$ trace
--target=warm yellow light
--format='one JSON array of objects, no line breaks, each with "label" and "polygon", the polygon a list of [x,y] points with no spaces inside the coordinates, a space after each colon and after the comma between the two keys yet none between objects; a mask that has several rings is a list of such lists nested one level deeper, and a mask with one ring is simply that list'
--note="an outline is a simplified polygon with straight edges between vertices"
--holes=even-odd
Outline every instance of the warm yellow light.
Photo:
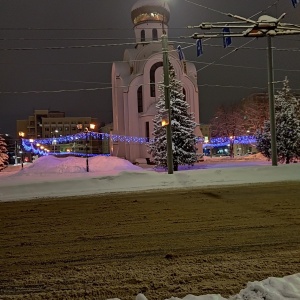
[{"label": "warm yellow light", "polygon": [[46,147],[42,146],[39,148],[43,149]]},{"label": "warm yellow light", "polygon": [[29,142],[32,143],[34,142],[34,139],[29,139]]},{"label": "warm yellow light", "polygon": [[19,131],[19,135],[20,137],[24,137],[25,135],[25,133],[21,131]]},{"label": "warm yellow light", "polygon": [[166,120],[162,120],[162,125],[163,127],[168,125],[170,123]]},{"label": "warm yellow light", "polygon": [[162,126],[166,126],[169,125],[169,112],[168,110],[164,110],[166,111],[162,112],[162,120],[161,122]]},{"label": "warm yellow light", "polygon": [[41,145],[38,143],[35,145],[38,147]]},{"label": "warm yellow light", "polygon": [[90,124],[90,129],[94,130],[96,125],[94,124]]}]

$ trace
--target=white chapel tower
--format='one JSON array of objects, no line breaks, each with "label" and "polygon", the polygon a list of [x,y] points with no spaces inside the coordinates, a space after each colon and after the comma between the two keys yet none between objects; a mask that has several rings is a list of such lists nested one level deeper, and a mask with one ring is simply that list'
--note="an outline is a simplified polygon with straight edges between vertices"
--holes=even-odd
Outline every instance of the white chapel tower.
[{"label": "white chapel tower", "polygon": [[[126,49],[124,55],[122,62],[114,62],[112,66],[112,93],[113,115],[113,134],[122,136],[151,138],[153,130],[153,119],[156,113],[156,109],[155,105],[159,98],[158,83],[163,82],[163,62],[161,36],[164,30],[168,35],[168,23],[170,16],[170,10],[168,4],[161,0],[138,0],[133,6],[131,12],[131,17],[134,27],[136,42],[136,46],[132,49]],[[194,64],[188,62],[185,64],[179,60],[177,52],[173,45],[169,43],[169,59],[174,68],[178,80],[182,81],[183,91],[190,106],[190,111],[194,113],[195,117],[195,121],[199,124],[199,102],[197,82],[197,73]],[[120,141],[113,144],[113,155],[124,158],[132,162],[139,158],[150,158],[146,144],[122,142]],[[202,136],[199,126],[195,130],[196,136]]]}]

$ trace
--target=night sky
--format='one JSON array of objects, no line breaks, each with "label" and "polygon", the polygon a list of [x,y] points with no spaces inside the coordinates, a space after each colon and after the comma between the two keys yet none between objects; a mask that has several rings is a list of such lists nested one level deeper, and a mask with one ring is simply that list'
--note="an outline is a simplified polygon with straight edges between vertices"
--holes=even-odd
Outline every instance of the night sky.
[{"label": "night sky", "polygon": [[[98,118],[100,122],[112,122],[111,91],[111,67],[113,61],[123,60],[124,49],[135,47],[127,44],[135,41],[130,13],[135,0],[0,0],[0,133],[9,133],[15,135],[17,119],[26,119],[36,109],[60,110],[66,112],[66,116],[90,116]],[[187,37],[196,32],[204,32],[198,29],[187,29],[187,25],[196,25],[202,22],[225,21],[235,21],[221,13],[230,13],[250,17],[255,14],[255,21],[263,13],[277,17],[284,13],[288,13],[282,22],[300,24],[300,5],[295,9],[289,0],[178,0],[169,0],[171,15],[169,26],[169,40],[183,48],[186,59],[195,63],[198,73],[200,112],[200,123],[208,123],[217,105],[235,102],[254,92],[267,92],[267,39],[237,38],[233,40],[232,46],[238,48],[248,42],[247,49],[240,49],[225,57],[234,48],[223,48],[221,39],[212,39],[204,42],[204,55],[197,59],[193,38],[179,38]],[[300,35],[273,38],[273,46],[280,50],[274,51],[275,81],[281,81],[287,76],[294,91],[300,94]],[[257,14],[276,2],[278,3],[265,12]],[[210,10],[191,3],[191,1],[210,8]],[[216,62],[206,68],[206,63]],[[73,90],[62,92],[56,92],[62,90]],[[274,87],[281,88],[279,83]]]}]

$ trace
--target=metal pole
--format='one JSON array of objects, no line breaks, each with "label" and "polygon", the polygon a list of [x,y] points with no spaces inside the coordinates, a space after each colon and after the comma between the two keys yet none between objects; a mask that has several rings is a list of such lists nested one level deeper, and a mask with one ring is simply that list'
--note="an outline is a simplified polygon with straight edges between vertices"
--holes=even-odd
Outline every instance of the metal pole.
[{"label": "metal pole", "polygon": [[22,141],[22,137],[20,140],[20,148],[21,156],[20,154],[21,167],[23,170],[23,152]]},{"label": "metal pole", "polygon": [[276,132],[276,126],[275,115],[274,94],[274,76],[273,63],[272,38],[271,36],[267,36],[268,46],[268,83],[269,105],[270,121],[271,141],[271,150],[272,162],[272,166],[277,166],[277,153]]},{"label": "metal pole", "polygon": [[88,155],[88,131],[86,131],[86,171],[89,172],[89,168]]},{"label": "metal pole", "polygon": [[162,43],[163,61],[164,83],[165,106],[165,107],[168,112],[168,115],[169,123],[166,127],[167,139],[167,158],[168,174],[173,174],[173,160],[172,141],[171,120],[170,99],[169,75],[169,70],[168,49],[168,42],[167,35],[163,33],[162,38]]},{"label": "metal pole", "polygon": [[16,139],[15,144],[15,165],[19,164],[18,163],[18,142]]}]

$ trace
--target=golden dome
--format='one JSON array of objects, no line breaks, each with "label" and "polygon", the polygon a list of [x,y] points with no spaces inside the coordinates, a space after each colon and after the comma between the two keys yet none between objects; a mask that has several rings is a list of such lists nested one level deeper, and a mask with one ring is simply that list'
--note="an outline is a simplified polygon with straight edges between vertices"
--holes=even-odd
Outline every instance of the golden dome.
[{"label": "golden dome", "polygon": [[167,25],[170,17],[170,10],[168,5],[165,1],[161,0],[138,0],[133,6],[131,12],[131,17],[132,21],[135,25],[146,22],[163,22]]}]

